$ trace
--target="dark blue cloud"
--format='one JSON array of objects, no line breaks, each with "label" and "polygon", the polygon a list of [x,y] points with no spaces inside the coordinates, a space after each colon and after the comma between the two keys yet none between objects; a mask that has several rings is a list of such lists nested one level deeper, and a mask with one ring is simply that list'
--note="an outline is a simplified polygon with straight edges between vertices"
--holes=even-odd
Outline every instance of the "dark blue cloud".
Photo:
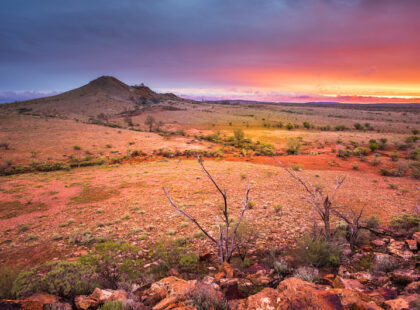
[{"label": "dark blue cloud", "polygon": [[207,85],[218,82],[206,77],[214,67],[271,66],[279,68],[293,64],[311,64],[315,57],[319,61],[330,62],[325,53],[339,45],[343,47],[350,46],[356,41],[360,44],[372,45],[385,44],[389,38],[386,33],[371,32],[369,26],[383,23],[383,17],[389,25],[401,23],[401,19],[392,17],[404,15],[408,36],[403,33],[399,37],[403,45],[414,30],[408,29],[410,20],[420,8],[419,1],[403,0],[399,1],[381,0],[134,0],[74,0],[70,1],[50,0],[35,1],[27,0],[3,0],[0,4],[0,90],[66,90],[77,86],[102,74],[115,75],[125,81],[135,83],[143,81],[154,87],[166,87]]}]

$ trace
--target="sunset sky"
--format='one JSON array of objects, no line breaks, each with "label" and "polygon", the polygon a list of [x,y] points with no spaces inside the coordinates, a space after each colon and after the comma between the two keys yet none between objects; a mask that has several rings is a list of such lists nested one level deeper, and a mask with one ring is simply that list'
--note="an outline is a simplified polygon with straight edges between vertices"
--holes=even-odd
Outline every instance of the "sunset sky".
[{"label": "sunset sky", "polygon": [[325,101],[356,102],[420,102],[420,0],[131,0],[74,0],[70,1],[48,0],[37,1],[25,0],[1,0],[0,6],[0,102],[31,98],[78,87],[101,75],[112,75],[128,84],[144,83],[156,91],[169,92],[197,99],[241,99],[290,102]]}]

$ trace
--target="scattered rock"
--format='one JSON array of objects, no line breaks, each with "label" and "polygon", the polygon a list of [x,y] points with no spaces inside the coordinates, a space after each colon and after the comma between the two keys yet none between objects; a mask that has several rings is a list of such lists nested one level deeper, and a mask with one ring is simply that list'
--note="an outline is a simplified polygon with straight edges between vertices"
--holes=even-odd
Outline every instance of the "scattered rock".
[{"label": "scattered rock", "polygon": [[404,292],[408,294],[420,294],[420,281],[416,281],[409,284],[405,287]]},{"label": "scattered rock", "polygon": [[334,279],[333,283],[333,287],[336,288],[348,289],[349,290],[362,291],[365,289],[364,285],[359,282],[358,280],[352,279],[344,279],[338,276]]},{"label": "scattered rock", "polygon": [[420,232],[415,232],[413,235],[413,239],[417,241],[418,244],[420,244]]},{"label": "scattered rock", "polygon": [[413,270],[397,270],[393,272],[392,271],[391,278],[392,282],[399,285],[406,285],[412,282],[418,281],[420,278],[419,274],[418,274]]},{"label": "scattered rock", "polygon": [[389,310],[406,310],[410,309],[409,303],[404,299],[400,298],[395,299],[386,301],[385,302],[386,308]]},{"label": "scattered rock", "polygon": [[412,259],[413,254],[412,252],[406,249],[406,245],[404,241],[398,241],[392,240],[388,246],[388,250],[390,253],[400,257],[406,260],[409,260],[411,257]]},{"label": "scattered rock", "polygon": [[417,241],[415,240],[407,239],[409,240],[405,240],[405,241],[407,244],[410,250],[414,251],[418,249],[417,245]]},{"label": "scattered rock", "polygon": [[380,247],[380,248],[385,246],[386,243],[385,242],[383,239],[377,239],[375,240],[374,240],[371,242],[374,246],[379,247]]},{"label": "scattered rock", "polygon": [[279,301],[277,309],[322,309],[327,310],[340,309],[344,309],[342,304],[338,295],[321,289],[312,283],[306,282],[296,278],[289,278],[279,283],[278,289],[279,295]]},{"label": "scattered rock", "polygon": [[88,296],[82,295],[75,297],[74,302],[77,309],[87,310],[87,309],[91,308],[95,308],[99,306],[99,304],[98,300],[95,299]]},{"label": "scattered rock", "polygon": [[262,291],[238,302],[236,305],[229,303],[231,309],[238,310],[245,310],[266,309],[279,309],[278,305],[279,301],[279,294],[278,290],[271,288],[264,288]]},{"label": "scattered rock", "polygon": [[227,262],[222,262],[224,263],[220,265],[219,270],[224,272],[226,277],[229,278],[233,278],[234,274],[234,271],[230,264]]}]

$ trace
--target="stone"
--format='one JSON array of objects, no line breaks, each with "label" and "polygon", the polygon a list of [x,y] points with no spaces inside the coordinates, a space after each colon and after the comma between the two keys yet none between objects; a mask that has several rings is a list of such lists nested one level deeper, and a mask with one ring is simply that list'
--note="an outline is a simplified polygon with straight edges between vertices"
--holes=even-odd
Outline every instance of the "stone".
[{"label": "stone", "polygon": [[222,262],[224,263],[220,265],[219,269],[224,272],[227,278],[233,278],[234,274],[234,271],[230,264],[227,262]]},{"label": "stone", "polygon": [[110,300],[113,301],[126,301],[128,298],[128,293],[126,291],[122,290],[115,290],[110,297]]},{"label": "stone", "polygon": [[420,294],[420,281],[416,281],[409,284],[405,287],[404,292],[408,294]]},{"label": "stone", "polygon": [[417,241],[415,240],[407,239],[409,240],[405,240],[405,241],[407,244],[410,250],[414,251],[418,249],[417,245]]},{"label": "stone", "polygon": [[379,247],[384,247],[386,243],[385,242],[385,241],[381,239],[378,239],[374,240],[371,242],[374,246]]},{"label": "stone", "polygon": [[393,283],[401,285],[406,285],[412,282],[418,281],[420,278],[419,274],[418,274],[413,270],[409,269],[405,270],[400,269],[400,270],[393,271],[391,274],[391,279]]},{"label": "stone", "polygon": [[344,309],[342,304],[338,295],[322,289],[311,283],[295,278],[289,278],[279,283],[278,287],[279,295],[279,301],[277,309],[324,309],[322,310]]},{"label": "stone", "polygon": [[208,249],[204,250],[199,253],[199,257],[200,261],[205,261],[210,259],[211,257],[211,253]]},{"label": "stone", "polygon": [[418,244],[420,244],[420,232],[415,232],[413,235],[413,239],[417,241]]},{"label": "stone", "polygon": [[193,280],[188,281],[171,276],[160,280],[160,281],[153,283],[149,289],[145,293],[142,299],[146,305],[153,305],[157,303],[161,306],[165,304],[167,307],[169,302],[174,303],[184,300],[189,293],[195,288],[197,281]]},{"label": "stone", "polygon": [[98,300],[95,299],[88,296],[82,295],[75,297],[74,302],[77,309],[87,310],[87,309],[91,308],[95,308],[99,306],[99,304]]},{"label": "stone", "polygon": [[91,295],[89,295],[89,297],[98,301],[98,303],[102,304],[106,302],[111,300],[111,296],[113,293],[113,291],[112,290],[108,290],[96,288],[95,289]]},{"label": "stone", "polygon": [[414,254],[410,251],[406,249],[406,245],[405,242],[392,240],[388,246],[388,250],[390,253],[400,257],[406,260],[409,260],[413,255]]},{"label": "stone", "polygon": [[404,299],[400,298],[396,298],[398,299],[394,299],[386,301],[385,300],[385,304],[388,310],[406,310],[410,309],[409,303]]},{"label": "stone", "polygon": [[333,287],[335,288],[339,288],[351,290],[362,291],[365,289],[364,285],[359,282],[358,280],[352,279],[344,279],[338,276],[334,279],[333,283]]},{"label": "stone", "polygon": [[278,290],[271,288],[265,288],[258,293],[240,301],[235,305],[229,303],[231,309],[240,310],[271,309],[270,310],[274,309],[278,309],[279,295]]},{"label": "stone", "polygon": [[178,271],[174,268],[172,268],[165,274],[168,276],[174,276],[178,277],[180,275]]},{"label": "stone", "polygon": [[329,289],[329,293],[338,295],[342,304],[345,309],[372,310],[383,309],[374,303],[372,301],[368,302],[368,297],[363,293],[341,288]]}]

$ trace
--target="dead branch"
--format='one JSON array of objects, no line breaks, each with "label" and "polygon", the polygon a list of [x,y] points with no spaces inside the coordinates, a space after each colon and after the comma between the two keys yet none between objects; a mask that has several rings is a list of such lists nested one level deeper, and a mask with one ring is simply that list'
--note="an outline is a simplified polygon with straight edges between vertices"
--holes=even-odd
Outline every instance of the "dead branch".
[{"label": "dead branch", "polygon": [[235,250],[237,250],[242,246],[242,242],[237,242],[237,235],[238,229],[243,219],[244,214],[247,208],[249,199],[249,193],[250,189],[248,184],[244,202],[240,214],[239,219],[233,228],[233,231],[230,231],[230,226],[231,222],[230,220],[226,190],[222,190],[203,164],[201,159],[198,155],[198,161],[203,171],[213,184],[222,197],[224,203],[224,207],[222,212],[225,228],[223,233],[222,225],[219,220],[218,216],[214,217],[217,224],[219,235],[217,240],[206,231],[193,216],[182,210],[175,204],[166,188],[162,188],[170,203],[175,209],[192,222],[204,233],[204,235],[217,245],[219,253],[219,258],[221,262],[225,261],[229,262]]},{"label": "dead branch", "polygon": [[322,220],[324,224],[324,232],[327,239],[331,238],[330,217],[331,213],[335,205],[333,205],[337,192],[345,181],[346,176],[341,176],[337,179],[335,187],[330,200],[330,196],[328,194],[324,194],[322,189],[318,187],[314,186],[308,181],[301,178],[294,170],[290,168],[285,166],[281,161],[277,160],[279,164],[290,176],[296,180],[302,185],[306,192],[305,200],[310,204]]}]

